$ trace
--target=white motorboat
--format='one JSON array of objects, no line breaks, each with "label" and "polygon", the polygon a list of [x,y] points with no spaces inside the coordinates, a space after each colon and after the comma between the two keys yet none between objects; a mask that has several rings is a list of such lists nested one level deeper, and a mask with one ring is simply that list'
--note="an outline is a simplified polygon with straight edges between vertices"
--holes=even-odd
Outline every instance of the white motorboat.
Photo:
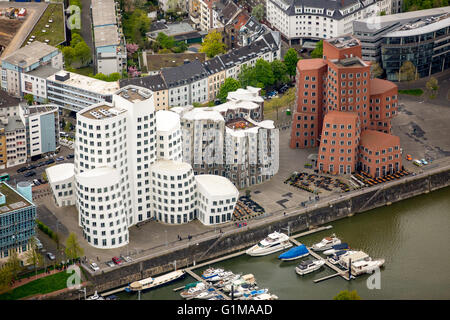
[{"label": "white motorboat", "polygon": [[194,297],[194,299],[198,299],[205,300],[212,298],[217,295],[217,294],[214,289],[210,288],[211,289],[208,289],[199,293],[199,294]]},{"label": "white motorboat", "polygon": [[356,276],[361,274],[368,273],[372,273],[375,269],[379,268],[384,264],[385,260],[383,259],[378,259],[376,260],[371,260],[369,261],[363,260],[352,263],[351,267],[352,271],[352,274]]},{"label": "white motorboat", "polygon": [[227,279],[232,276],[234,275],[234,273],[230,271],[225,271],[227,272],[220,272],[213,276],[205,279],[206,281],[213,282],[217,282],[222,280]]},{"label": "white motorboat", "polygon": [[153,278],[151,277],[136,281],[131,284],[124,290],[128,292],[142,291],[156,288],[172,282],[184,277],[186,274],[184,270],[178,270],[171,272],[158,277]]},{"label": "white motorboat", "polygon": [[224,272],[224,269],[218,268],[207,268],[202,274],[202,278],[204,279],[208,279],[213,277],[219,274]]},{"label": "white motorboat", "polygon": [[86,299],[88,300],[105,300],[102,296],[97,293],[97,291],[95,291],[94,295],[91,296]]},{"label": "white motorboat", "polygon": [[314,244],[311,248],[312,250],[317,251],[322,251],[330,249],[335,245],[341,244],[341,240],[336,237],[335,234],[334,234],[329,237],[326,237],[322,239],[319,243]]},{"label": "white motorboat", "polygon": [[368,254],[362,251],[355,251],[350,254],[346,254],[341,256],[339,260],[339,265],[343,268],[347,270],[348,270],[350,263],[353,265],[354,263],[362,261],[371,261],[371,259]]},{"label": "white motorboat", "polygon": [[339,262],[340,258],[341,258],[345,255],[347,255],[355,253],[355,251],[347,250],[342,250],[335,253],[331,256],[327,258],[328,262],[329,262],[334,265],[337,265]]},{"label": "white motorboat", "polygon": [[300,262],[300,263],[295,269],[296,273],[300,275],[304,275],[310,273],[319,269],[325,264],[325,260],[314,260],[310,259]]},{"label": "white motorboat", "polygon": [[347,243],[340,243],[342,244],[333,245],[330,249],[323,251],[323,254],[326,255],[332,255],[342,250],[348,250],[350,249]]},{"label": "white motorboat", "polygon": [[266,238],[262,240],[257,244],[247,250],[246,253],[251,256],[262,256],[270,254],[292,247],[292,243],[289,241],[289,237],[286,234],[277,232],[272,232],[274,233],[269,234]]},{"label": "white motorboat", "polygon": [[252,300],[278,300],[278,296],[277,296],[273,294],[267,293],[263,293],[265,294],[261,294],[254,297],[253,298]]}]

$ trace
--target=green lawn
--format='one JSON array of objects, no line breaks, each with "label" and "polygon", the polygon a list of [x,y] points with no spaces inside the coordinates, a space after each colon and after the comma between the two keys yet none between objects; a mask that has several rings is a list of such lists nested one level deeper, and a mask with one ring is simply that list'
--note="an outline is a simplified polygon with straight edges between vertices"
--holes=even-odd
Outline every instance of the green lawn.
[{"label": "green lawn", "polygon": [[88,74],[93,74],[94,72],[94,71],[93,67],[88,67],[90,66],[76,69],[70,69],[70,71],[81,75],[88,76],[90,75]]},{"label": "green lawn", "polygon": [[[35,37],[35,41],[45,42],[46,38],[49,40],[48,44],[52,46],[56,46],[60,44],[65,41],[65,27],[62,3],[52,3],[48,5],[46,11],[42,15],[40,19],[33,29],[28,38],[24,42],[23,47],[31,37],[33,34]],[[53,23],[48,23],[49,19],[53,19]],[[47,31],[44,33],[41,31],[45,29]],[[49,28],[46,28],[45,25],[49,25]]]},{"label": "green lawn", "polygon": [[64,271],[58,273],[42,278],[35,280],[24,285],[14,289],[7,293],[0,295],[0,300],[16,300],[37,294],[44,294],[52,292],[58,290],[63,289],[67,287],[67,279],[72,275]]},{"label": "green lawn", "polygon": [[409,89],[405,90],[398,90],[398,93],[401,94],[405,94],[417,96],[421,96],[423,94],[423,90],[421,89]]}]

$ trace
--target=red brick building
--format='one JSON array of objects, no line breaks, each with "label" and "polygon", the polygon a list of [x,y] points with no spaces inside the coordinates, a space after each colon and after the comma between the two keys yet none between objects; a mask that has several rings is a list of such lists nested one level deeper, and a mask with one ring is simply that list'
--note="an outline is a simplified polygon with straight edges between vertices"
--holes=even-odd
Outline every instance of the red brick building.
[{"label": "red brick building", "polygon": [[372,130],[366,130],[361,133],[359,152],[359,159],[358,164],[361,170],[374,178],[381,177],[397,171],[401,170],[402,166],[402,162],[399,137],[378,131]]},{"label": "red brick building", "polygon": [[[297,65],[296,86],[296,107],[293,113],[290,144],[290,148],[311,148],[320,146],[317,164],[319,171],[336,174],[349,173],[356,171],[359,158],[358,151],[359,134],[365,130],[374,130],[381,131],[387,134],[391,133],[391,118],[396,115],[398,105],[397,86],[389,81],[378,79],[371,79],[370,72],[370,63],[361,59],[361,46],[358,40],[350,36],[346,36],[323,41],[323,59],[311,59],[299,60]],[[329,130],[325,125],[336,126],[336,131]],[[324,135],[336,133],[335,139],[330,140],[329,136]],[[336,148],[330,148],[329,141],[334,141]],[[339,152],[345,145],[345,156]],[[351,134],[350,140],[347,135]],[[350,125],[351,129],[346,128]]]},{"label": "red brick building", "polygon": [[345,112],[333,110],[327,113],[324,118],[318,157],[317,162],[317,168],[322,172],[337,174],[342,174],[355,172],[358,160],[358,148],[360,137],[360,121],[357,113],[353,112]]}]

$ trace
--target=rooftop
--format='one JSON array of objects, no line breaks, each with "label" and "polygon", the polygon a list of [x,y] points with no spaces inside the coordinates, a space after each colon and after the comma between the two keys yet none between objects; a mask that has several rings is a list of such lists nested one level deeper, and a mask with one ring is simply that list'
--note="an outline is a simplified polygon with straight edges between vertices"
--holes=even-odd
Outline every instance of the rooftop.
[{"label": "rooftop", "polygon": [[26,198],[21,195],[9,185],[1,181],[0,186],[0,193],[1,193],[5,196],[6,200],[5,204],[0,205],[0,214],[2,214],[33,205],[33,204],[26,199]]},{"label": "rooftop", "polygon": [[343,121],[347,123],[350,121],[355,122],[359,119],[358,113],[354,112],[342,111],[332,110],[327,113],[324,118],[324,122],[338,123],[339,121]]},{"label": "rooftop", "polygon": [[[47,80],[53,81],[58,83],[62,83],[66,85],[92,92],[104,95],[111,95],[116,92],[119,88],[118,82],[108,82],[85,76],[78,74],[62,70],[57,73],[47,78]],[[57,80],[56,78],[60,78],[62,80]],[[61,77],[65,77],[63,81]]]},{"label": "rooftop", "polygon": [[118,90],[115,94],[133,103],[135,103],[146,100],[151,98],[153,94],[152,91],[145,88],[133,85],[128,85]]},{"label": "rooftop", "polygon": [[133,85],[142,87],[147,88],[153,91],[167,90],[167,87],[161,75],[157,73],[157,75],[148,76],[144,77],[131,78],[127,78],[119,80],[120,88],[124,87],[128,85]]},{"label": "rooftop", "polygon": [[59,49],[48,45],[46,43],[35,41],[30,44],[23,47],[17,50],[4,58],[2,59],[9,63],[22,68],[26,68],[36,63],[39,63],[40,59]]},{"label": "rooftop", "polygon": [[0,123],[0,127],[1,126],[5,128],[5,132],[10,132],[14,131],[18,129],[25,129],[25,125],[24,125],[20,116],[11,116],[7,118],[8,123],[6,124]]},{"label": "rooftop", "polygon": [[175,129],[180,127],[180,116],[175,112],[163,110],[161,110],[156,112],[156,127],[158,132],[169,132]]},{"label": "rooftop", "polygon": [[224,119],[220,112],[216,111],[215,110],[211,108],[206,107],[204,108],[194,108],[190,111],[187,112],[182,115],[182,118],[188,120],[205,120],[220,121],[224,121]]},{"label": "rooftop", "polygon": [[8,94],[6,91],[2,90],[0,90],[0,108],[10,107],[13,106],[17,106],[21,100]]},{"label": "rooftop", "polygon": [[151,166],[151,171],[152,171],[165,174],[172,176],[185,173],[191,170],[192,170],[192,168],[190,164],[181,161],[165,160],[162,159],[157,161]]},{"label": "rooftop", "polygon": [[331,40],[326,40],[328,43],[339,49],[341,49],[353,47],[360,45],[360,44],[359,40],[351,36],[341,36],[343,37],[338,37],[330,39]]},{"label": "rooftop", "polygon": [[115,0],[96,0],[92,2],[92,19],[94,27],[100,26],[111,24],[116,24],[117,18],[116,20]]},{"label": "rooftop", "polygon": [[214,196],[227,196],[238,195],[238,191],[237,189],[230,180],[222,176],[216,175],[204,174],[199,175],[195,175],[195,178],[197,185],[203,187],[209,195]]},{"label": "rooftop", "polygon": [[195,60],[193,61],[182,65],[176,68],[165,68],[160,71],[168,87],[169,88],[191,83],[202,79],[207,77],[207,71],[199,60]]},{"label": "rooftop", "polygon": [[25,114],[30,114],[30,115],[34,114],[47,112],[50,111],[58,111],[58,106],[48,104],[50,105],[35,105],[27,106],[29,105],[24,105],[21,107],[25,110]]},{"label": "rooftop", "polygon": [[93,106],[83,110],[79,114],[87,118],[92,119],[100,120],[113,117],[121,113],[125,112],[125,110],[120,109],[107,104],[101,103],[100,104],[94,105]]},{"label": "rooftop", "polygon": [[65,163],[56,165],[46,168],[46,170],[47,178],[50,184],[53,183],[66,180],[70,178],[74,177],[74,164],[72,163]]},{"label": "rooftop", "polygon": [[54,74],[60,71],[60,69],[54,68],[50,65],[42,65],[37,68],[27,73],[29,75],[45,79]]},{"label": "rooftop", "polygon": [[377,150],[382,149],[387,147],[391,147],[396,145],[400,145],[400,138],[397,136],[389,134],[374,130],[362,130],[360,137],[360,145],[369,148],[373,150]]},{"label": "rooftop", "polygon": [[381,94],[390,90],[393,89],[397,88],[396,84],[390,81],[376,78],[372,79],[370,79],[370,94],[372,95]]},{"label": "rooftop", "polygon": [[327,66],[327,63],[323,60],[325,59],[318,58],[315,58],[311,59],[303,59],[299,60],[297,66],[302,70],[316,70],[322,67]]},{"label": "rooftop", "polygon": [[361,67],[365,67],[368,66],[362,59],[356,56],[352,57],[346,58],[345,59],[335,60],[329,60],[332,62],[337,66],[343,68]]},{"label": "rooftop", "polygon": [[168,68],[177,67],[182,65],[189,60],[191,62],[197,59],[203,62],[206,60],[206,53],[184,53],[174,54],[176,53],[170,54],[153,54],[147,53],[147,68],[149,72],[154,71],[158,71],[163,68]]},{"label": "rooftop", "polygon": [[118,31],[116,26],[114,25],[110,25],[106,26],[98,27],[94,28],[94,38],[95,46],[98,47],[106,46],[119,45],[120,43],[120,39]]},{"label": "rooftop", "polygon": [[184,22],[169,24],[165,24],[161,22],[156,22],[158,23],[152,24],[150,31],[146,35],[150,37],[156,38],[161,31],[163,33],[170,37],[171,36],[175,36],[183,34],[195,32],[196,30],[188,23]]}]

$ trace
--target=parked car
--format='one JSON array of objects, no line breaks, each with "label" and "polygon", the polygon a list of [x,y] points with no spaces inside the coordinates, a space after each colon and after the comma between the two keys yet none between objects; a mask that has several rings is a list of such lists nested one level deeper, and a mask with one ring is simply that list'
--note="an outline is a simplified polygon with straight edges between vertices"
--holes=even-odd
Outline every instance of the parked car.
[{"label": "parked car", "polygon": [[40,180],[34,179],[33,182],[35,186],[38,186],[42,184],[38,181]]},{"label": "parked car", "polygon": [[96,271],[100,269],[97,264],[93,262],[93,263],[90,264],[91,269],[93,269],[93,271]]},{"label": "parked car", "polygon": [[280,93],[283,93],[289,89],[289,86],[287,85],[283,85],[279,90]]},{"label": "parked car", "polygon": [[18,169],[17,168],[17,172],[20,173],[28,170],[27,167],[22,167]]},{"label": "parked car", "polygon": [[422,159],[420,160],[423,165],[427,165],[429,163],[424,159]]},{"label": "parked car", "polygon": [[118,265],[122,263],[122,260],[121,259],[117,257],[113,257],[112,260],[114,263]]},{"label": "parked car", "polygon": [[46,161],[42,161],[38,163],[37,162],[37,166],[40,167],[46,165]]},{"label": "parked car", "polygon": [[35,175],[37,173],[34,171],[29,171],[25,173],[24,176],[25,177],[30,177]]},{"label": "parked car", "polygon": [[411,161],[412,161],[412,156],[408,154],[406,157],[406,160]]},{"label": "parked car", "polygon": [[415,159],[414,161],[413,159],[413,164],[420,167],[423,166],[422,162],[419,160]]},{"label": "parked car", "polygon": [[272,97],[278,94],[279,93],[275,90],[272,91],[267,94],[268,97]]},{"label": "parked car", "polygon": [[39,239],[37,238],[35,238],[36,242],[36,248],[39,250],[43,248],[43,246]]},{"label": "parked car", "polygon": [[29,166],[28,165],[27,170],[32,170],[38,167],[36,166],[38,165],[33,165],[35,164]]},{"label": "parked car", "polygon": [[51,164],[55,162],[55,160],[50,158],[50,160],[49,158],[46,162],[46,166],[47,165]]},{"label": "parked car", "polygon": [[55,258],[55,255],[50,252],[49,253],[48,251],[47,256],[50,260],[55,260],[56,256]]},{"label": "parked car", "polygon": [[115,265],[115,263],[111,261],[109,261],[105,263],[110,267],[114,267]]},{"label": "parked car", "polygon": [[65,158],[70,159],[74,158],[74,154],[68,154],[70,155],[66,155],[68,156]]},{"label": "parked car", "polygon": [[64,157],[58,157],[57,156],[56,161],[63,161],[64,159]]},{"label": "parked car", "polygon": [[126,257],[122,257],[124,261],[125,260],[127,262],[131,262],[132,260],[132,258],[128,256],[124,256]]}]

